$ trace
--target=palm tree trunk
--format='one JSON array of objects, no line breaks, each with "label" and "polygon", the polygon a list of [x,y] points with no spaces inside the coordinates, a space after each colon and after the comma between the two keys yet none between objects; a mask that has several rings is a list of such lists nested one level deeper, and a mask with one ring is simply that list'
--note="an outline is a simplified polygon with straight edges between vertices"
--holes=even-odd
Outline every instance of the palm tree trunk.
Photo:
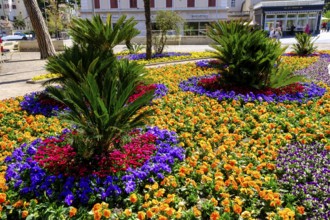
[{"label": "palm tree trunk", "polygon": [[45,59],[56,54],[54,47],[49,34],[48,29],[45,22],[40,9],[38,6],[37,0],[23,0],[28,14],[32,24],[32,26],[35,32],[39,48],[40,49],[41,59]]},{"label": "palm tree trunk", "polygon": [[146,59],[151,59],[152,51],[152,32],[151,19],[150,4],[150,0],[144,0],[145,17],[146,19]]}]

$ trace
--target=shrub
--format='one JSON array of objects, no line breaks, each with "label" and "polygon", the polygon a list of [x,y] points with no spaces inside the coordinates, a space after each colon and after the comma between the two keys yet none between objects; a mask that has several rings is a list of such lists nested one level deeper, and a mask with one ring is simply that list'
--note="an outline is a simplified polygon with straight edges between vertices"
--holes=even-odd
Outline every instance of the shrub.
[{"label": "shrub", "polygon": [[295,38],[297,41],[297,43],[292,46],[293,49],[295,53],[301,56],[304,56],[309,55],[316,51],[318,47],[314,46],[314,42],[318,39],[318,37],[313,40],[311,35],[304,33],[297,33],[295,37]]},{"label": "shrub", "polygon": [[[247,86],[257,88],[257,89],[271,86],[271,74],[283,75],[284,69],[278,68],[280,61],[280,57],[286,48],[281,48],[281,43],[277,41],[267,38],[262,30],[253,30],[241,20],[239,21],[233,21],[229,22],[225,21],[220,21],[213,24],[211,26],[208,30],[207,35],[216,43],[210,46],[215,49],[214,53],[214,57],[218,59],[223,65],[219,65],[221,72],[221,77],[218,79],[220,84],[229,86],[233,85],[240,86]],[[292,82],[296,82],[295,80],[291,80]]]},{"label": "shrub", "polygon": [[78,134],[74,136],[72,146],[80,157],[87,159],[90,158],[97,152],[105,152],[120,146],[112,145],[112,141],[134,128],[144,125],[143,117],[147,115],[148,111],[139,114],[138,111],[142,106],[149,104],[152,98],[152,91],[148,92],[131,103],[127,104],[130,96],[134,94],[136,88],[141,82],[144,75],[144,66],[140,65],[135,62],[130,62],[126,59],[117,60],[112,51],[113,47],[125,40],[131,30],[135,30],[134,26],[136,23],[131,19],[125,20],[126,16],[122,16],[112,28],[111,19],[111,15],[104,24],[100,17],[96,16],[91,21],[87,19],[85,20],[80,19],[74,20],[73,25],[70,32],[74,40],[74,44],[72,48],[67,48],[62,54],[50,59],[46,67],[49,72],[59,73],[63,76],[54,80],[62,85],[60,89],[52,86],[47,87],[51,96],[59,102],[71,109],[62,116],[73,126],[78,130]]}]

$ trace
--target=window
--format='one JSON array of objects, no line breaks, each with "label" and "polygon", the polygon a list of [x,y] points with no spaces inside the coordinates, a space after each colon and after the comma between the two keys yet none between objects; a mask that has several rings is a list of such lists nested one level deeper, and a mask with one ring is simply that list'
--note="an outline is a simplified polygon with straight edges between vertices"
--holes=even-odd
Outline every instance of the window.
[{"label": "window", "polygon": [[116,0],[110,0],[110,7],[113,8],[118,8],[118,1]]},{"label": "window", "polygon": [[16,5],[12,5],[12,9],[16,9]]},{"label": "window", "polygon": [[231,0],[231,7],[235,7],[235,0]]},{"label": "window", "polygon": [[1,10],[2,6],[0,3],[0,8]]},{"label": "window", "polygon": [[194,35],[198,36],[199,35],[205,35],[206,33],[207,26],[211,24],[208,22],[189,22],[184,24],[184,35],[189,36]]},{"label": "window", "polygon": [[166,0],[166,6],[167,8],[171,8],[172,6],[172,0]]},{"label": "window", "polygon": [[100,7],[100,0],[94,0],[94,7],[97,9],[101,8]]},{"label": "window", "polygon": [[137,0],[130,0],[130,8],[137,8]]},{"label": "window", "polygon": [[187,0],[187,7],[195,7],[195,0]]},{"label": "window", "polygon": [[150,0],[150,7],[153,8],[155,7],[155,1],[154,0]]},{"label": "window", "polygon": [[216,5],[216,0],[209,0],[208,2],[208,6],[211,7],[215,7]]}]

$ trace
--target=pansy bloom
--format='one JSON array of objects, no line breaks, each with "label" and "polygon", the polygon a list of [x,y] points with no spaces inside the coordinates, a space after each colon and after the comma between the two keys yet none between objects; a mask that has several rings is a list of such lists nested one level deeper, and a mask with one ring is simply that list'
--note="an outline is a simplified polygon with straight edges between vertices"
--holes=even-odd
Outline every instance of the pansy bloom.
[{"label": "pansy bloom", "polygon": [[[57,141],[61,141],[61,137],[50,137],[44,141],[38,139],[29,144],[23,144],[13,152],[13,154],[5,159],[8,168],[5,176],[8,185],[18,191],[21,196],[28,198],[30,197],[42,199],[45,193],[49,199],[56,200],[60,200],[67,205],[82,204],[86,204],[92,201],[103,200],[101,201],[115,200],[118,195],[129,193],[135,190],[144,182],[153,182],[157,179],[163,179],[165,173],[172,173],[172,167],[177,160],[182,161],[185,156],[184,150],[178,146],[178,140],[176,133],[154,127],[150,127],[146,129],[145,133],[155,137],[154,142],[155,147],[154,152],[144,163],[139,166],[131,166],[118,174],[114,175],[100,175],[96,172],[86,175],[80,176],[68,175],[64,172],[55,172],[49,168],[51,161],[39,160],[35,158],[40,147],[44,145],[47,140],[54,139],[53,144]],[[63,135],[69,133],[69,130],[65,129]],[[73,154],[72,149],[67,149]],[[44,162],[41,165],[40,161]]]},{"label": "pansy bloom", "polygon": [[313,83],[301,83],[301,85],[304,89],[303,91],[299,91],[295,93],[282,94],[270,91],[270,93],[267,91],[266,93],[262,91],[258,92],[246,92],[242,93],[234,90],[221,89],[217,90],[211,90],[200,84],[201,81],[208,79],[212,79],[216,77],[220,77],[220,74],[215,74],[202,77],[192,77],[185,81],[180,82],[179,87],[184,91],[188,91],[196,93],[201,95],[205,95],[211,98],[215,98],[219,101],[228,100],[239,100],[245,102],[253,102],[257,101],[262,102],[264,101],[269,102],[288,102],[286,101],[295,102],[305,102],[312,99],[323,96],[327,90]]}]

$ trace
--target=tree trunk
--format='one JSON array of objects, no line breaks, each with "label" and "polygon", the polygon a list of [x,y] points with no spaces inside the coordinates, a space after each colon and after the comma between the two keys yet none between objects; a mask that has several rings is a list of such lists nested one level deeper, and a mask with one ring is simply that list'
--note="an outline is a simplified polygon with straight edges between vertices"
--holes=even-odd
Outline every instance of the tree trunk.
[{"label": "tree trunk", "polygon": [[145,17],[146,19],[146,60],[151,59],[152,51],[152,32],[151,19],[150,4],[150,0],[144,0]]},{"label": "tree trunk", "polygon": [[43,17],[41,11],[38,6],[37,0],[23,0],[28,14],[32,24],[32,26],[35,32],[39,48],[40,49],[41,59],[45,59],[56,54],[49,32]]}]

